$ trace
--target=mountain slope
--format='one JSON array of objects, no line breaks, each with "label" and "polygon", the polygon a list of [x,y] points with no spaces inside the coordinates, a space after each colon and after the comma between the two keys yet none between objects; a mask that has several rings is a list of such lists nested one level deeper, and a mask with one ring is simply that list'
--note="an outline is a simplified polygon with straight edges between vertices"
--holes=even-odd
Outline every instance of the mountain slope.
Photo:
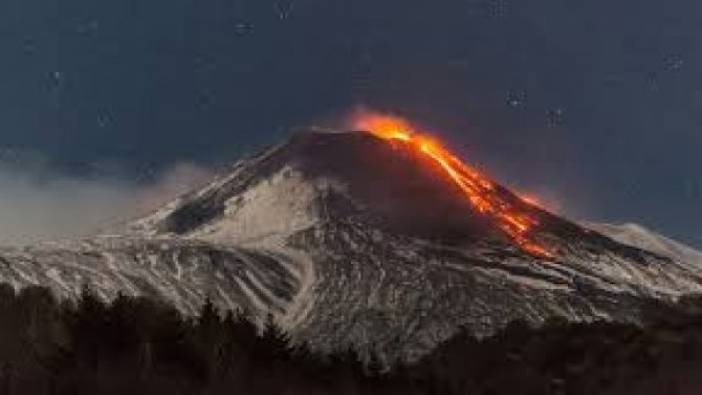
[{"label": "mountain slope", "polygon": [[688,246],[669,238],[656,233],[648,229],[641,225],[632,223],[618,224],[594,223],[585,223],[584,226],[601,233],[623,244],[650,251],[657,253],[663,256],[669,257],[679,262],[686,263],[693,267],[698,267],[702,266],[702,252],[696,250]]},{"label": "mountain slope", "polygon": [[236,164],[229,173],[130,224],[124,234],[22,250],[0,250],[0,277],[18,287],[33,283],[48,284],[58,293],[72,298],[86,281],[108,298],[119,290],[156,295],[191,313],[208,296],[223,308],[243,307],[261,320],[270,313],[296,337],[322,349],[342,349],[350,346],[379,349],[387,358],[417,356],[465,326],[478,335],[489,335],[516,318],[538,324],[552,316],[581,321],[600,320],[641,322],[649,299],[672,301],[684,293],[702,292],[702,274],[698,267],[618,242],[528,204],[496,183],[493,191],[496,201],[536,220],[529,236],[553,250],[553,259],[536,256],[519,247],[492,217],[480,213],[438,164],[429,162],[402,142],[386,141],[367,133],[321,133],[310,130],[262,154]]}]

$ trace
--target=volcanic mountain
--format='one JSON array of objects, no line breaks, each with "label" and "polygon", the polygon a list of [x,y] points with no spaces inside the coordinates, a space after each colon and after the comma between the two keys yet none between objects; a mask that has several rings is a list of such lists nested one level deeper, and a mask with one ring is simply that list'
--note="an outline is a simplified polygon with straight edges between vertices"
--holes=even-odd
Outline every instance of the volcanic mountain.
[{"label": "volcanic mountain", "polygon": [[530,204],[500,185],[466,167],[453,172],[433,154],[446,151],[421,139],[386,138],[375,133],[307,131],[295,134],[289,141],[239,163],[204,187],[179,198],[146,217],[133,221],[119,234],[0,251],[0,280],[19,288],[32,284],[46,285],[62,297],[75,298],[85,283],[108,300],[120,292],[149,295],[165,300],[186,313],[194,313],[208,296],[221,308],[242,309],[261,320],[270,314],[298,340],[306,341],[318,349],[373,348],[390,357],[415,358],[465,326],[478,335],[489,335],[517,318],[537,325],[552,316],[577,321],[610,320],[641,323],[648,300],[673,301],[683,294],[702,292],[702,267],[621,243]]}]

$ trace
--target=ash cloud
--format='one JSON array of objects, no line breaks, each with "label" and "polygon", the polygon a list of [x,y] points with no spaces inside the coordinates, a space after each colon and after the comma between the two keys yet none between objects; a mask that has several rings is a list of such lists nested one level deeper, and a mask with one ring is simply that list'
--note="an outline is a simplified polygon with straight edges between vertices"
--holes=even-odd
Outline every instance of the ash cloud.
[{"label": "ash cloud", "polygon": [[190,163],[177,164],[164,171],[155,181],[145,184],[137,184],[116,176],[108,176],[97,178],[85,178],[64,175],[50,169],[42,159],[34,158],[29,163],[17,164],[0,163],[0,246],[26,245],[42,241],[84,236],[115,226],[128,219],[148,212],[179,195],[200,185],[212,177],[212,171],[204,167]]}]

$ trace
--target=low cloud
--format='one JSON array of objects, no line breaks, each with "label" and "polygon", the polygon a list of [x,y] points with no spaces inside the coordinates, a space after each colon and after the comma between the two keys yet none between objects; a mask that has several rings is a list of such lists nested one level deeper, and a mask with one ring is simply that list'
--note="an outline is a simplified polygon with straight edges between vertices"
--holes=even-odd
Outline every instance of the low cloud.
[{"label": "low cloud", "polygon": [[89,179],[53,174],[44,164],[35,161],[28,166],[7,165],[0,163],[0,245],[25,245],[40,241],[84,236],[120,223],[126,220],[148,212],[179,195],[205,182],[212,176],[211,170],[189,163],[178,164],[163,173],[156,181],[143,185],[137,185],[116,177],[107,177],[99,179]]}]

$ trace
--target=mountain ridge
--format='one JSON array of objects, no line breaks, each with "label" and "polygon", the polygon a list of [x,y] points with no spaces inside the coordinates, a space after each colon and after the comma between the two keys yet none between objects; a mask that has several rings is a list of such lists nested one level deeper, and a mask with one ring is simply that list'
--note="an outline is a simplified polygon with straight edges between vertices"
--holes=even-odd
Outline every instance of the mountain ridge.
[{"label": "mountain ridge", "polygon": [[544,259],[525,252],[471,205],[438,166],[430,166],[402,142],[388,142],[367,133],[354,132],[329,134],[312,130],[240,163],[202,188],[178,198],[149,215],[130,223],[125,233],[18,250],[0,250],[0,279],[19,287],[34,284],[48,285],[55,293],[72,299],[85,282],[96,288],[99,295],[109,299],[121,291],[150,295],[168,301],[190,315],[208,297],[221,309],[244,309],[261,322],[270,314],[297,340],[326,351],[352,346],[365,351],[373,348],[388,358],[417,358],[464,326],[477,336],[488,336],[516,319],[537,325],[554,316],[573,321],[643,322],[649,299],[668,303],[687,293],[702,293],[702,269],[618,242],[526,203],[497,183],[497,196],[540,220],[533,236],[557,250],[556,259]]},{"label": "mountain ridge", "polygon": [[655,232],[642,225],[635,223],[608,223],[582,222],[583,226],[592,229],[613,239],[621,243],[669,257],[678,261],[690,264],[691,266],[698,267],[702,266],[702,252],[681,242]]}]

